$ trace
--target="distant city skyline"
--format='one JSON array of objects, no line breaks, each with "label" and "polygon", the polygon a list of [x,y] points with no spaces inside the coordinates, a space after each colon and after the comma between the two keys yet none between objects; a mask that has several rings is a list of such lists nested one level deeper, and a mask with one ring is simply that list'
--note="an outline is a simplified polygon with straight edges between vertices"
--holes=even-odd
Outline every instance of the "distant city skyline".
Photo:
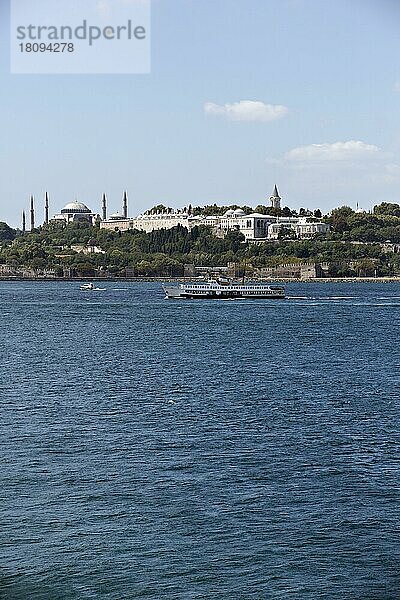
[{"label": "distant city skyline", "polygon": [[[128,189],[130,214],[135,215],[159,203],[176,208],[217,203],[247,205],[267,204],[274,184],[278,185],[283,205],[328,211],[343,204],[367,209],[383,201],[400,203],[400,135],[396,126],[400,116],[400,43],[398,32],[400,5],[392,0],[338,0],[334,4],[316,0],[213,0],[152,0],[152,72],[148,75],[10,75],[9,70],[9,0],[0,3],[0,84],[1,88],[0,219],[21,228],[23,209],[29,218],[30,195],[35,197],[37,219],[44,220],[44,192],[50,193],[50,216],[75,199],[101,214],[102,193],[107,193],[109,213],[121,210],[123,190]],[[102,1],[103,8],[118,10],[119,0]]]},{"label": "distant city skyline", "polygon": [[[129,195],[125,189],[121,195],[120,206],[112,212],[109,208],[108,197],[106,193],[101,194],[100,202],[94,204],[82,203],[76,197],[62,207],[50,205],[50,194],[46,191],[43,198],[35,198],[33,194],[29,198],[29,203],[21,210],[21,222],[15,227],[24,231],[32,230],[41,225],[64,218],[61,213],[67,212],[68,207],[70,213],[79,212],[74,208],[85,209],[84,213],[90,213],[93,222],[110,220],[118,217],[122,220],[131,221],[151,211],[156,208],[155,214],[166,214],[170,212],[176,213],[191,214],[192,209],[201,207],[201,205],[193,206],[189,203],[184,206],[175,207],[165,206],[166,211],[159,211],[160,204],[147,207],[139,212],[129,212]],[[283,203],[277,185],[275,184],[270,197],[262,202],[264,206],[276,209],[288,208],[295,211],[297,210]],[[300,211],[300,216],[307,216],[307,207],[297,207]],[[353,209],[358,212],[362,209],[357,205]],[[29,212],[29,228],[27,222],[26,216]],[[74,219],[66,219],[67,224]],[[256,205],[248,207],[255,209]],[[314,209],[315,214],[319,211]],[[368,208],[364,210],[371,212]],[[248,214],[242,211],[243,215]],[[111,203],[114,208],[115,203]],[[312,211],[308,214],[312,216]]]},{"label": "distant city skyline", "polygon": [[[43,198],[37,198],[31,193],[28,203],[24,205],[21,211],[21,223],[17,226],[24,231],[27,229],[26,224],[26,216],[29,211],[30,218],[30,229],[33,229],[43,224],[46,224],[60,216],[60,211],[65,210],[66,206],[74,204],[81,204],[92,210],[92,205],[86,203],[82,203],[76,198],[73,199],[64,206],[51,206],[49,191],[45,191]],[[100,202],[93,205],[92,217],[96,215],[102,220],[118,214],[121,218],[125,219],[138,216],[139,213],[129,213],[128,191],[124,190],[121,195],[121,202],[119,207],[113,212],[109,210],[108,196],[105,192],[101,194]],[[281,196],[280,198],[276,183],[275,185],[272,194],[265,203],[266,206],[271,206],[275,208],[280,208]],[[190,203],[184,207],[168,207],[180,212],[185,209],[188,210]],[[154,208],[154,206],[148,206],[142,213]]]}]

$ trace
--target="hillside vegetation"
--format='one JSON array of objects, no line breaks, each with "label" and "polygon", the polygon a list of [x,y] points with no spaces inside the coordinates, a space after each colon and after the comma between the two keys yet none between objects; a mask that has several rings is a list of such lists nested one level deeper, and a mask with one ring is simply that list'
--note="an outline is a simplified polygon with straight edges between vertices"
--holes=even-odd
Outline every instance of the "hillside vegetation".
[{"label": "hillside vegetation", "polygon": [[[357,212],[346,206],[332,210],[331,215],[322,218],[331,224],[330,234],[309,240],[285,239],[284,235],[279,240],[257,244],[245,243],[242,234],[237,231],[230,231],[223,239],[215,236],[211,229],[203,226],[194,228],[190,231],[181,226],[147,233],[135,230],[120,233],[94,227],[82,223],[65,225],[52,223],[25,234],[11,228],[6,223],[0,223],[0,264],[19,268],[23,267],[36,270],[53,269],[61,277],[68,268],[73,274],[91,276],[102,272],[112,275],[125,275],[128,268],[131,274],[142,276],[182,276],[184,264],[211,266],[226,266],[229,262],[244,263],[251,269],[272,266],[285,263],[306,262],[329,263],[329,274],[336,276],[356,275],[361,269],[364,274],[390,275],[400,272],[400,254],[394,252],[396,244],[400,244],[400,208],[398,204],[383,203],[374,207],[373,213]],[[100,248],[104,253],[84,254],[71,250],[71,245]]]}]

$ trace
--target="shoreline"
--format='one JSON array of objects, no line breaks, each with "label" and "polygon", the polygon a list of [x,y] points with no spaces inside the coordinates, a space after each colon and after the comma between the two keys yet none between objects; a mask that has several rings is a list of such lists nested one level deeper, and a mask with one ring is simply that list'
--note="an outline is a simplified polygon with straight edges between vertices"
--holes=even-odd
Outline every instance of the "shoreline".
[{"label": "shoreline", "polygon": [[[118,282],[123,283],[130,282],[187,282],[195,280],[200,282],[200,278],[186,277],[113,277],[108,278],[100,277],[78,277],[74,278],[40,277],[19,277],[0,277],[0,282],[55,282],[76,283],[96,281],[94,282],[113,283]],[[400,282],[400,276],[393,276],[389,277],[372,277],[344,278],[271,278],[248,280],[265,283],[275,283],[279,282],[290,283],[383,283]]]}]

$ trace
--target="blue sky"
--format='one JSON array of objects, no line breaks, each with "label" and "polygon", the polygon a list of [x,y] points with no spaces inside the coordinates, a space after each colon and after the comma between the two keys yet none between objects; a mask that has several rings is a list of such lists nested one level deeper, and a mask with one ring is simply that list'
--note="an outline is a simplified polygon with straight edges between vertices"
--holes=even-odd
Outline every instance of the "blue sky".
[{"label": "blue sky", "polygon": [[131,216],[159,203],[177,207],[212,203],[256,205],[265,202],[277,182],[284,203],[292,207],[320,208],[326,211],[343,204],[367,208],[382,201],[400,202],[400,4],[393,0],[152,0],[152,67],[149,75],[17,75],[9,73],[9,1],[0,0],[0,116],[1,138],[0,163],[0,219],[18,226],[22,209],[28,207],[30,193],[35,197],[40,222],[45,189],[50,193],[52,214],[75,197],[99,213],[102,193],[107,192],[110,212],[120,209],[123,190],[128,189]]}]

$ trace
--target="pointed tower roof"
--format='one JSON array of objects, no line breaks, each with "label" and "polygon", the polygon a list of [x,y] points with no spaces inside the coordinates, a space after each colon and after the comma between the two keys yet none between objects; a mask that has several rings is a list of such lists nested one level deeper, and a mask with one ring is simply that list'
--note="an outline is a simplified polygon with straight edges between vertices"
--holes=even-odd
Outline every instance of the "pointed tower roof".
[{"label": "pointed tower roof", "polygon": [[276,183],[274,186],[274,189],[271,197],[280,198],[279,194]]}]

